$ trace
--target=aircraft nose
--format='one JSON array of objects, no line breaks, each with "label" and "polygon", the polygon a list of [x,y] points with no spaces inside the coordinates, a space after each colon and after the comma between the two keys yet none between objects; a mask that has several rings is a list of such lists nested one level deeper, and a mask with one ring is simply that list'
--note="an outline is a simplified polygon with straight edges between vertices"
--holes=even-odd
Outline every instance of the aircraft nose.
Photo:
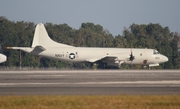
[{"label": "aircraft nose", "polygon": [[168,61],[168,58],[165,56],[163,56],[163,61],[166,62]]},{"label": "aircraft nose", "polygon": [[8,59],[7,58],[5,55],[1,54],[0,55],[0,63],[4,62]]}]

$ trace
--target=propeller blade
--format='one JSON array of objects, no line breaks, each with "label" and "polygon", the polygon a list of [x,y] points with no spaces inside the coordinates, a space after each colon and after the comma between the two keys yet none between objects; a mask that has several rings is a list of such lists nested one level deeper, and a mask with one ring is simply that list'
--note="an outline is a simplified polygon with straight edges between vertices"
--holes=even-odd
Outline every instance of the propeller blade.
[{"label": "propeller blade", "polygon": [[132,62],[135,58],[133,55],[132,50],[131,48],[131,52],[129,60]]}]

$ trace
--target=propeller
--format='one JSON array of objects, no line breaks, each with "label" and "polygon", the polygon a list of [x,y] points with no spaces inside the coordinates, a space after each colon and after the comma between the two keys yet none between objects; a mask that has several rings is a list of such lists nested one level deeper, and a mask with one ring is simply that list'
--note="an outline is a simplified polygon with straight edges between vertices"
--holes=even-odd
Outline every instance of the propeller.
[{"label": "propeller", "polygon": [[132,70],[132,62],[135,58],[135,56],[133,56],[132,50],[131,48],[131,53],[129,59],[131,62],[130,66]]},{"label": "propeller", "polygon": [[132,62],[135,58],[135,56],[133,56],[132,50],[131,48],[131,52],[129,60]]}]

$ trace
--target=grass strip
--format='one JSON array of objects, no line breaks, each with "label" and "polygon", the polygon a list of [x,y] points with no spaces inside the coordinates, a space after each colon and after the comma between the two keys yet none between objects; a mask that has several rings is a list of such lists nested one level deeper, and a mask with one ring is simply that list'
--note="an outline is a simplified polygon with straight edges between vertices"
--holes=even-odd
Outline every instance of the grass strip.
[{"label": "grass strip", "polygon": [[83,96],[0,96],[0,109],[180,109],[180,96],[178,95],[131,95],[103,96],[91,96],[85,95]]}]

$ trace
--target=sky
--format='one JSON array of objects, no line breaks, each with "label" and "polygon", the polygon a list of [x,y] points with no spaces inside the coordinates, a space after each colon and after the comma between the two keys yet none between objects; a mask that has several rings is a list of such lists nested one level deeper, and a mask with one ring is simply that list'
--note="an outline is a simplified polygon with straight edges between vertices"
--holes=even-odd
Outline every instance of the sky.
[{"label": "sky", "polygon": [[90,22],[96,24],[103,26],[103,28],[108,30],[113,36],[117,36],[118,34],[122,35],[123,33],[124,27],[127,28],[134,23],[137,24],[142,24],[157,23],[164,27],[169,27],[170,32],[176,32],[180,33],[180,0],[0,0],[0,16],[3,16],[12,21],[18,21],[33,22],[36,24],[41,22],[45,23],[50,22],[54,24],[61,24],[66,23],[71,27],[75,29],[79,29],[82,23]]}]

